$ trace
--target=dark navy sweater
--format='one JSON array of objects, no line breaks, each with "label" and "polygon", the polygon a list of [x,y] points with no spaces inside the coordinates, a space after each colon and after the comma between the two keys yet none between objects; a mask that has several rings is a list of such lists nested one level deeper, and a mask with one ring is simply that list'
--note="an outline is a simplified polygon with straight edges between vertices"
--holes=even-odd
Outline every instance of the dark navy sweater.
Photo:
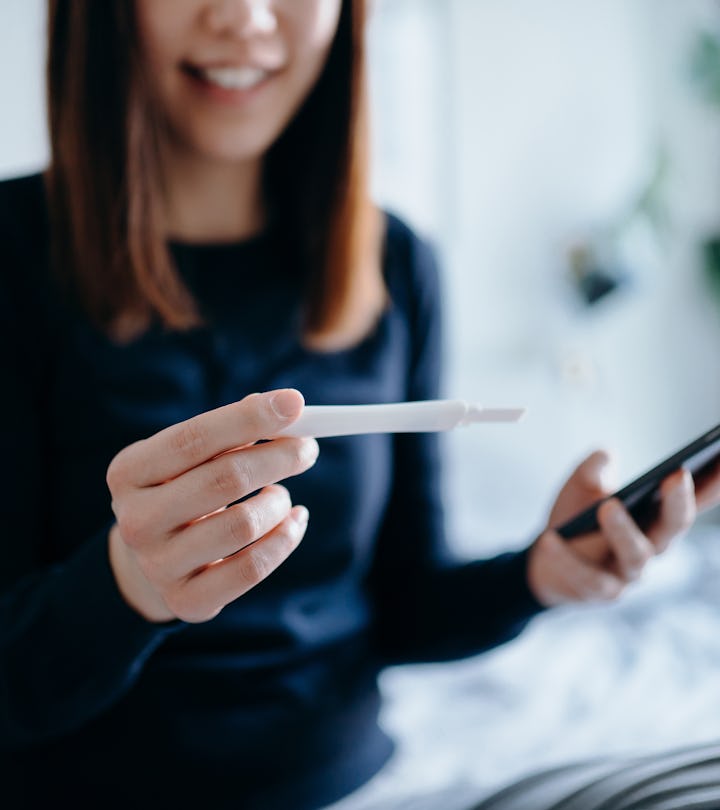
[{"label": "dark navy sweater", "polygon": [[265,235],[235,245],[171,245],[177,264],[205,316],[206,326],[175,334],[155,326],[131,344],[115,345],[68,304],[50,279],[47,210],[40,174],[0,182],[0,444],[3,470],[0,581],[0,760],[4,774],[2,794],[19,796],[12,808],[62,803],[102,807],[187,807],[308,810],[346,795],[380,769],[392,752],[392,743],[378,727],[378,672],[388,665],[456,659],[477,654],[516,636],[540,609],[526,585],[526,552],[470,562],[455,560],[444,533],[441,436],[434,434],[375,435],[320,439],[320,458],[311,470],[286,482],[294,501],[308,506],[311,518],[304,542],[276,572],[207,623],[156,625],[142,619],[121,599],[108,564],[107,535],[113,519],[104,472],[118,450],[167,426],[255,392],[288,386],[301,390],[308,404],[348,404],[430,399],[441,395],[441,287],[432,246],[396,217],[388,213],[383,268],[392,303],[371,335],[350,350],[321,354],[304,349],[298,337],[300,280],[280,241]]}]

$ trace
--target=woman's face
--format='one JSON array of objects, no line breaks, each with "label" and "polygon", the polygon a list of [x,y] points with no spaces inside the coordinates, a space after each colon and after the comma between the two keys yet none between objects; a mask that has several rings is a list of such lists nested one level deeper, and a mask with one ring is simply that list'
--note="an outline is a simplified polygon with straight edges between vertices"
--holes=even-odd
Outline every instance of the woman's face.
[{"label": "woman's face", "polygon": [[204,158],[216,161],[234,162],[259,159],[278,138],[304,102],[322,72],[337,29],[342,0],[135,0],[142,48],[154,96],[169,127],[174,143]]}]

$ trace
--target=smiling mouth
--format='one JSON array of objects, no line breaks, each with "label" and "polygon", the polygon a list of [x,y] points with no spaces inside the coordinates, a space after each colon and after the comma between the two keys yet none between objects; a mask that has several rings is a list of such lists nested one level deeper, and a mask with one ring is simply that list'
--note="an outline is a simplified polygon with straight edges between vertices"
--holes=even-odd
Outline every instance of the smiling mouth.
[{"label": "smiling mouth", "polygon": [[254,89],[268,79],[272,74],[268,71],[261,68],[251,67],[225,67],[203,68],[185,63],[182,68],[194,78],[207,84],[224,90],[237,91],[246,91]]}]

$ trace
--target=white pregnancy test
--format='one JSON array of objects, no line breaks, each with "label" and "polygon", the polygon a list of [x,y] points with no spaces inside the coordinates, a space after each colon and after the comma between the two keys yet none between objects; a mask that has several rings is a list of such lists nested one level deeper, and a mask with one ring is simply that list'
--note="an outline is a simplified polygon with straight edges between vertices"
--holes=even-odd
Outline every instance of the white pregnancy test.
[{"label": "white pregnancy test", "polygon": [[488,408],[462,400],[426,400],[422,401],[382,404],[331,406],[306,406],[298,419],[286,429],[280,432],[278,436],[312,437],[319,438],[324,437],[376,433],[433,432],[447,430],[476,423],[509,423],[519,421],[525,414],[527,408]]}]

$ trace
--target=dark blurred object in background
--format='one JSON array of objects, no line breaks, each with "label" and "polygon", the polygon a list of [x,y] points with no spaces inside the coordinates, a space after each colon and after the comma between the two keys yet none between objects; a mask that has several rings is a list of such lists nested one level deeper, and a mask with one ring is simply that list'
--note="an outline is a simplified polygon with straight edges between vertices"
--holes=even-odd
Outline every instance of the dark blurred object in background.
[{"label": "dark blurred object in background", "polygon": [[589,243],[582,243],[571,246],[568,258],[572,277],[586,305],[593,305],[615,290],[626,281],[626,275],[622,269],[614,264],[603,260],[594,246]]}]

